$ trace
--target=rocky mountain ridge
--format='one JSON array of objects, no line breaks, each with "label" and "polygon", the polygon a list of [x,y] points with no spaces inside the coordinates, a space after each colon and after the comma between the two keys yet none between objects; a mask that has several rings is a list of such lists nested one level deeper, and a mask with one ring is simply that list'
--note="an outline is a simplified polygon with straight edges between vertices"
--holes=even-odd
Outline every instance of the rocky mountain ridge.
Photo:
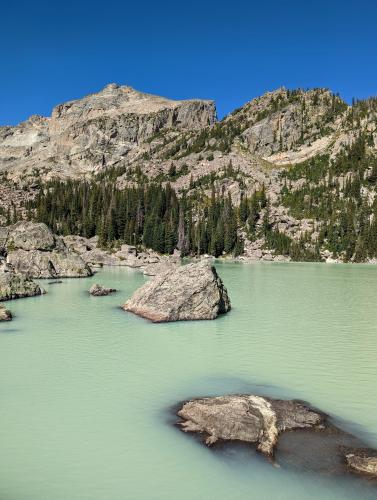
[{"label": "rocky mountain ridge", "polygon": [[213,123],[217,117],[213,101],[198,100],[176,101],[139,92],[130,87],[110,84],[99,92],[74,101],[70,101],[55,107],[50,118],[36,115],[14,127],[0,127],[0,172],[5,171],[11,177],[18,181],[23,177],[41,173],[45,179],[56,176],[65,177],[89,174],[113,165],[127,157],[137,155],[138,145],[162,130],[174,128],[178,130],[202,128]]},{"label": "rocky mountain ridge", "polygon": [[[297,90],[279,89],[252,100],[220,121],[216,121],[216,111],[213,101],[172,101],[136,91],[130,88],[111,84],[100,92],[56,107],[50,119],[34,117],[16,127],[0,127],[0,169],[2,173],[0,217],[15,220],[8,208],[24,217],[30,216],[25,208],[49,179],[73,177],[79,179],[89,178],[102,183],[114,182],[114,189],[123,190],[153,182],[165,186],[168,182],[179,196],[188,196],[205,206],[213,191],[230,197],[234,206],[241,207],[242,200],[264,189],[270,206],[260,209],[254,230],[247,219],[238,229],[245,241],[245,257],[253,259],[289,259],[293,254],[284,247],[297,244],[324,259],[353,259],[356,254],[356,241],[349,251],[335,243],[327,244],[326,223],[333,215],[339,219],[346,198],[351,212],[354,201],[342,192],[357,176],[360,184],[358,198],[365,199],[369,207],[369,223],[373,221],[375,186],[370,180],[377,151],[377,99],[372,98],[349,105],[327,89]],[[265,218],[279,240],[285,240],[279,249],[273,247],[267,236],[259,234]],[[330,195],[340,206],[319,217],[313,207],[323,205]],[[360,136],[364,142],[358,154],[363,160],[358,160],[352,151]],[[321,200],[315,193],[319,188]]]}]

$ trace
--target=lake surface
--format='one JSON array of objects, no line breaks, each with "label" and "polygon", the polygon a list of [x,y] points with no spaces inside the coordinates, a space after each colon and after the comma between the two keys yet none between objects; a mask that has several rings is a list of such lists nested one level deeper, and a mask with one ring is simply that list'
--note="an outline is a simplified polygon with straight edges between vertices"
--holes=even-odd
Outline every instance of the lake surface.
[{"label": "lake surface", "polygon": [[[129,269],[106,269],[89,279],[65,280],[60,284],[42,283],[48,292],[45,296],[13,301],[8,304],[15,316],[15,320],[0,327],[0,500],[234,500],[376,499],[377,489],[366,480],[317,474],[287,466],[275,467],[247,448],[207,449],[192,436],[184,434],[171,424],[175,421],[171,408],[178,402],[192,397],[250,391],[272,396],[303,399],[334,416],[340,424],[377,448],[377,267],[362,265],[284,264],[270,263],[217,265],[232,300],[233,310],[215,321],[162,324],[154,325],[118,308],[128,296],[147,279],[140,273]],[[114,286],[120,292],[108,297],[90,297],[86,291],[93,282]]]}]

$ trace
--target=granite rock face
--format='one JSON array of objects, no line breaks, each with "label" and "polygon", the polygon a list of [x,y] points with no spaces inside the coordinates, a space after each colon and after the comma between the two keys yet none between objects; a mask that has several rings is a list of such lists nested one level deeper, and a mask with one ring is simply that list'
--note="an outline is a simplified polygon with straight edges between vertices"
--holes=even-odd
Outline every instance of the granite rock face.
[{"label": "granite rock face", "polygon": [[4,301],[14,299],[35,296],[45,293],[41,287],[30,278],[16,271],[9,265],[2,263],[0,266],[0,301]]},{"label": "granite rock face", "polygon": [[14,270],[32,278],[84,277],[92,275],[92,271],[79,255],[69,250],[62,239],[54,235],[50,229],[43,223],[23,222],[19,222],[12,226],[0,228],[0,254],[6,255],[7,261]]},{"label": "granite rock face", "polygon": [[157,275],[138,290],[122,307],[127,311],[132,312],[154,322],[163,322],[185,320],[197,320],[214,319],[220,314],[225,313],[230,310],[230,301],[226,289],[213,266],[203,262],[196,264],[190,264],[176,268],[170,269]]},{"label": "granite rock face", "polygon": [[311,428],[321,428],[324,424],[324,416],[299,402],[280,400],[275,400],[253,395],[231,395],[193,400],[185,403],[178,412],[178,416],[184,420],[179,424],[184,432],[197,432],[206,435],[206,445],[214,444],[217,440],[232,441],[241,441],[256,444],[259,451],[266,455],[272,455],[280,433],[289,430]]}]

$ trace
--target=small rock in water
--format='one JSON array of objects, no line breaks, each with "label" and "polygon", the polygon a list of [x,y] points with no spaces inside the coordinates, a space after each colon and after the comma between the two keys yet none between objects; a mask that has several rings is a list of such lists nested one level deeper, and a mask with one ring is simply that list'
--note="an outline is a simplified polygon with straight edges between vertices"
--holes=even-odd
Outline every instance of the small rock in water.
[{"label": "small rock in water", "polygon": [[12,315],[10,311],[3,306],[0,305],[0,321],[11,321],[12,319]]},{"label": "small rock in water", "polygon": [[201,262],[178,267],[174,266],[156,276],[134,293],[132,297],[123,305],[123,309],[134,313],[154,322],[163,322],[185,320],[197,320],[214,319],[220,314],[228,312],[231,307],[227,291],[214,267],[208,263]]},{"label": "small rock in water", "polygon": [[89,293],[93,296],[106,296],[110,294],[111,293],[116,292],[116,289],[112,288],[107,288],[102,286],[98,284],[93,284],[89,290]]},{"label": "small rock in water", "polygon": [[351,470],[358,473],[372,476],[377,478],[377,453],[372,450],[362,449],[354,449],[351,453],[347,453],[345,457],[347,465],[349,466]]}]

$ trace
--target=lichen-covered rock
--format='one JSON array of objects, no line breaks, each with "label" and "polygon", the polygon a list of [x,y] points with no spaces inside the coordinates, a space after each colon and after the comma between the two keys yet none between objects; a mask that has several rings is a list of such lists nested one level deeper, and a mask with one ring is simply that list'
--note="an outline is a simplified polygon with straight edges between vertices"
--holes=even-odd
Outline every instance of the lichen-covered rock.
[{"label": "lichen-covered rock", "polygon": [[63,240],[63,239],[53,234],[51,230],[43,223],[38,223],[22,221],[0,230],[0,252],[4,255],[6,255],[7,261],[15,271],[22,273],[32,278],[84,277],[93,275],[91,269],[78,254],[68,249]]},{"label": "lichen-covered rock", "polygon": [[57,241],[51,230],[44,224],[25,221],[21,221],[8,228],[8,235],[6,245],[8,252],[20,249],[26,251],[34,250],[47,251],[53,250],[57,245]]},{"label": "lichen-covered rock", "polygon": [[0,301],[4,301],[14,299],[34,296],[42,294],[46,292],[36,283],[28,277],[20,273],[16,272],[9,266],[4,264],[0,266]]},{"label": "lichen-covered rock", "polygon": [[114,292],[116,292],[116,290],[117,289],[104,287],[98,284],[94,284],[90,287],[89,292],[92,296],[106,296]]},{"label": "lichen-covered rock", "polygon": [[356,450],[346,454],[346,462],[352,471],[362,474],[369,475],[377,478],[377,453],[372,450]]},{"label": "lichen-covered rock", "polygon": [[232,395],[198,399],[186,402],[178,412],[178,416],[184,420],[179,424],[184,432],[196,432],[206,435],[205,441],[208,446],[219,440],[230,441],[241,441],[256,444],[259,451],[266,455],[272,455],[280,433],[289,430],[311,428],[320,428],[324,426],[325,420],[324,415],[299,402],[287,400],[276,400],[254,395]]},{"label": "lichen-covered rock", "polygon": [[137,314],[154,322],[162,322],[184,320],[197,320],[214,319],[220,314],[225,313],[230,310],[230,302],[226,289],[213,266],[206,263],[197,263],[171,269],[156,276],[138,290],[123,306],[125,310]]},{"label": "lichen-covered rock", "polygon": [[5,306],[0,305],[0,321],[11,321],[12,319],[12,315],[10,311],[4,307]]}]

